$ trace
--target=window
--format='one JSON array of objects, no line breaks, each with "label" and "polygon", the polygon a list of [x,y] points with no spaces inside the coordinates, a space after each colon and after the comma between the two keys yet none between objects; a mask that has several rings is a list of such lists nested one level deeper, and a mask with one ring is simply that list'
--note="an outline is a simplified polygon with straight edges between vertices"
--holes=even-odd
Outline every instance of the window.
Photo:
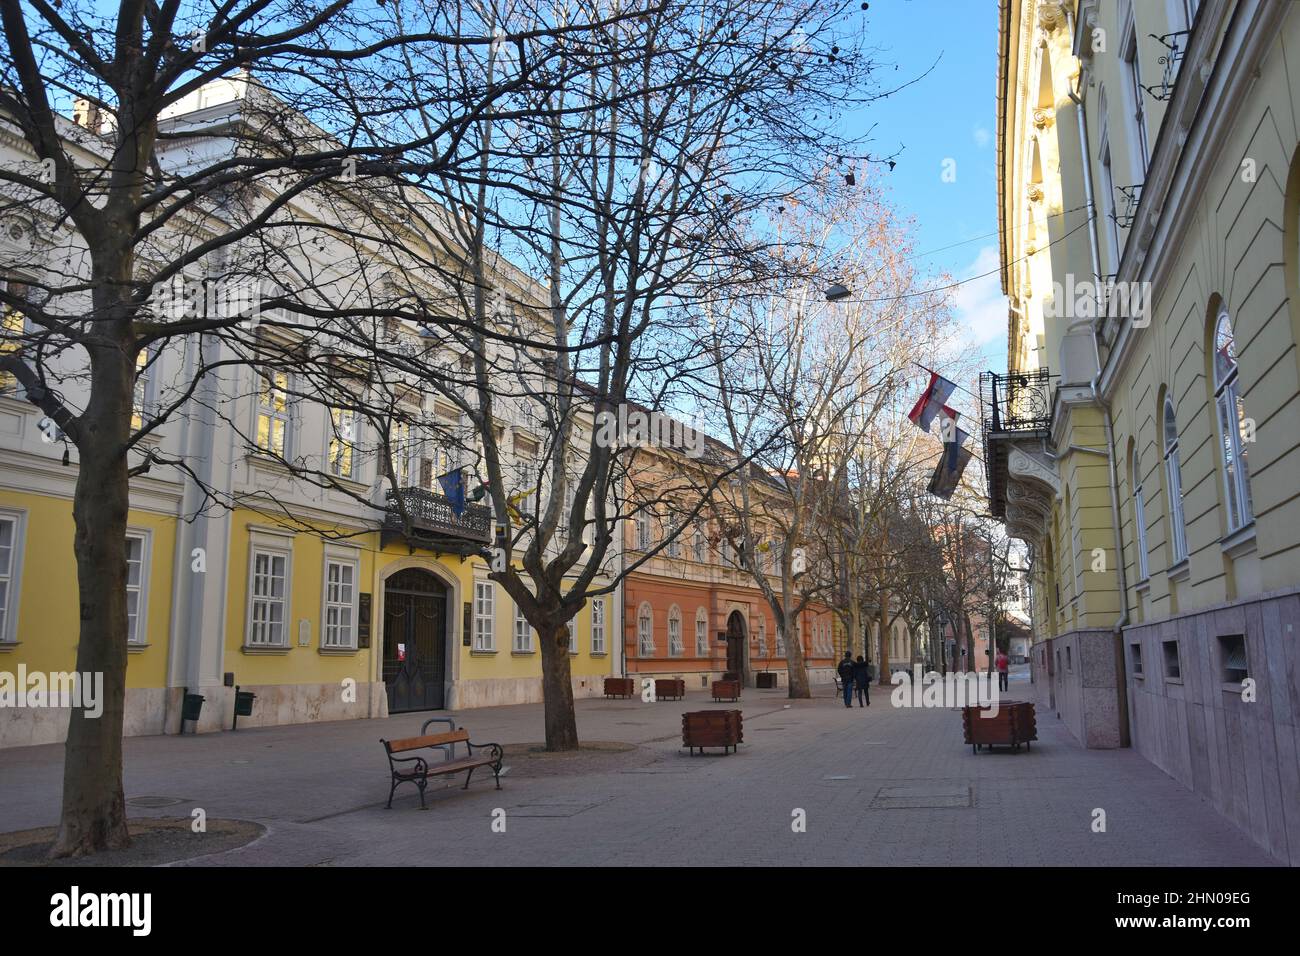
[{"label": "window", "polygon": [[593,598],[591,605],[591,654],[606,654],[605,637],[605,598]]},{"label": "window", "polygon": [[263,451],[282,458],[288,453],[288,436],[290,416],[289,407],[289,381],[287,373],[273,370],[262,377],[259,390],[256,438],[257,447]]},{"label": "window", "polygon": [[1068,646],[1065,648],[1066,656],[1066,671],[1072,671],[1072,648]]},{"label": "window", "polygon": [[488,652],[495,650],[494,627],[494,583],[490,581],[474,583],[475,598],[474,602],[473,641],[472,650]]},{"label": "window", "polygon": [[1135,448],[1131,457],[1131,479],[1133,491],[1133,497],[1135,532],[1139,582],[1149,579],[1149,569],[1146,522],[1143,487],[1143,474],[1139,456]]},{"label": "window", "polygon": [[[128,532],[125,538],[127,566],[126,601],[128,622],[127,639],[129,644],[142,644],[146,642],[145,625],[147,621],[147,608],[145,596],[146,560],[146,538],[144,534]],[[145,621],[140,620],[143,614]]]},{"label": "window", "polygon": [[1174,640],[1161,642],[1163,653],[1166,679],[1173,680],[1181,680],[1181,675],[1178,642]]},{"label": "window", "polygon": [[636,549],[643,551],[647,551],[651,546],[651,537],[650,520],[648,515],[643,514],[636,517]]},{"label": "window", "polygon": [[579,653],[579,649],[578,634],[576,622],[576,612],[574,617],[569,619],[567,623],[568,637],[568,651],[571,655],[575,655]]},{"label": "window", "polygon": [[21,553],[20,517],[16,514],[0,514],[0,643],[11,643],[16,641],[15,630],[18,593],[18,559]]},{"label": "window", "polygon": [[708,630],[708,616],[705,608],[701,607],[697,609],[695,621],[695,635],[696,657],[709,657]]},{"label": "window", "polygon": [[765,618],[760,617],[757,623],[757,645],[759,656],[767,656],[766,633],[766,625]]},{"label": "window", "polygon": [[1214,400],[1220,440],[1220,462],[1227,503],[1228,529],[1230,533],[1246,526],[1253,520],[1253,504],[1250,491],[1246,450],[1243,444],[1243,432],[1246,427],[1244,404],[1239,392],[1238,369],[1230,317],[1226,311],[1221,311],[1216,322],[1214,341],[1213,370]]},{"label": "window", "polygon": [[411,467],[412,449],[409,423],[405,421],[393,421],[390,427],[388,440],[392,471],[398,487],[411,487]]},{"label": "window", "polygon": [[1166,470],[1167,493],[1171,530],[1172,563],[1176,564],[1187,558],[1187,549],[1183,505],[1176,419],[1172,401],[1166,398],[1164,409],[1164,455]]},{"label": "window", "polygon": [[1246,647],[1244,635],[1233,635],[1231,636],[1220,636],[1218,640],[1222,673],[1222,680],[1227,683],[1240,684],[1248,677],[1248,668]]},{"label": "window", "polygon": [[639,653],[641,657],[653,657],[655,650],[653,631],[653,617],[651,608],[648,603],[644,603],[639,607],[638,618],[638,639]]},{"label": "window", "polygon": [[[0,354],[17,352],[23,350],[26,328],[26,317],[20,309],[7,305],[0,305]],[[16,393],[20,387],[16,378],[11,372],[3,371],[0,374],[0,394]],[[5,284],[6,291],[14,297],[26,301],[28,297],[27,288],[24,284],[11,282]]]},{"label": "window", "polygon": [[1130,645],[1130,653],[1131,669],[1134,675],[1139,677],[1143,675],[1142,664],[1142,651],[1140,643],[1135,643]]},{"label": "window", "polygon": [[1130,17],[1123,46],[1122,58],[1124,65],[1124,75],[1132,113],[1134,142],[1138,152],[1137,159],[1138,179],[1144,178],[1150,154],[1149,150],[1146,118],[1144,108],[1144,91],[1142,87],[1136,30]]},{"label": "window", "polygon": [[675,605],[669,609],[668,620],[669,656],[679,656],[683,654],[681,613],[679,608]]},{"label": "window", "polygon": [[672,537],[667,546],[668,557],[676,559],[681,557],[680,530],[675,530]]},{"label": "window", "polygon": [[693,554],[695,562],[703,562],[706,558],[706,542],[703,530],[697,525],[694,531],[693,550]]},{"label": "window", "polygon": [[135,379],[133,389],[133,399],[131,425],[133,431],[141,428],[154,400],[153,381],[153,373],[157,352],[143,348],[137,355]]},{"label": "window", "polygon": [[733,565],[733,554],[731,541],[723,531],[720,541],[719,551],[721,562],[724,566],[729,567]]},{"label": "window", "polygon": [[775,638],[775,653],[777,656],[784,657],[786,652],[783,629],[778,625]]},{"label": "window", "polygon": [[257,548],[252,554],[250,616],[248,638],[248,645],[254,647],[276,647],[287,646],[286,620],[287,616],[286,585],[288,566],[288,553]]},{"label": "window", "polygon": [[1117,270],[1121,252],[1118,222],[1117,195],[1113,172],[1109,135],[1108,104],[1104,87],[1099,94],[1099,159],[1101,175],[1101,190],[1105,208],[1096,212],[1104,217],[1111,254],[1110,265],[1112,273]]},{"label": "window", "polygon": [[336,409],[329,409],[331,432],[328,451],[328,464],[330,473],[335,476],[350,479],[354,477],[354,464],[356,441],[356,414],[354,410]]},{"label": "window", "polygon": [[355,617],[357,565],[354,561],[327,559],[325,567],[325,608],[322,644],[323,648],[354,649],[356,633]]},{"label": "window", "polygon": [[520,606],[515,602],[514,607],[513,632],[513,639],[512,650],[517,653],[529,653],[533,652],[532,630]]}]

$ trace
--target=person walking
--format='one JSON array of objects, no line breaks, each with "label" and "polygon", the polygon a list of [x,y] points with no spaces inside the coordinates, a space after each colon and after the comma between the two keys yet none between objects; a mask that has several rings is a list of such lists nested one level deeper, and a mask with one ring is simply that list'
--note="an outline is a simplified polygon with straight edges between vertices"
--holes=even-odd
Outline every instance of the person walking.
[{"label": "person walking", "polygon": [[1007,691],[1009,688],[1009,659],[1004,651],[999,650],[996,660],[996,666],[998,673],[1000,691]]},{"label": "person walking", "polygon": [[851,708],[854,683],[854,675],[855,671],[851,653],[846,651],[842,660],[838,666],[837,673],[842,682],[844,703],[846,707]]},{"label": "person walking", "polygon": [[871,675],[870,666],[862,655],[858,655],[853,668],[855,689],[859,706],[870,706],[869,687]]}]

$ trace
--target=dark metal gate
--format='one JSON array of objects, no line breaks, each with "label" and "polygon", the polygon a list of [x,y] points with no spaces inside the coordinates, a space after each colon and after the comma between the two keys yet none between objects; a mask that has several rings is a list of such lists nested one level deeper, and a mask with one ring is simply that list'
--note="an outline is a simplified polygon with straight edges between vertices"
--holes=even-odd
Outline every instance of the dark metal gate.
[{"label": "dark metal gate", "polygon": [[433,573],[410,567],[387,579],[384,595],[384,643],[383,674],[390,713],[436,709],[445,707],[444,686],[446,671],[446,588]]}]

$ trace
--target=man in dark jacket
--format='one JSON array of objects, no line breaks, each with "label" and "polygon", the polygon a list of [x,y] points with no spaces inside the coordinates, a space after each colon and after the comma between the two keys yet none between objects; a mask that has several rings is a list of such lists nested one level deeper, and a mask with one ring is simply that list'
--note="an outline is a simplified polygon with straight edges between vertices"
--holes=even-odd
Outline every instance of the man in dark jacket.
[{"label": "man in dark jacket", "polygon": [[853,667],[854,679],[859,706],[869,706],[869,687],[871,676],[870,666],[865,660],[863,655],[858,655]]},{"label": "man in dark jacket", "polygon": [[838,666],[837,673],[841,680],[843,689],[844,705],[851,709],[855,674],[855,668],[850,652],[846,651],[842,660]]}]

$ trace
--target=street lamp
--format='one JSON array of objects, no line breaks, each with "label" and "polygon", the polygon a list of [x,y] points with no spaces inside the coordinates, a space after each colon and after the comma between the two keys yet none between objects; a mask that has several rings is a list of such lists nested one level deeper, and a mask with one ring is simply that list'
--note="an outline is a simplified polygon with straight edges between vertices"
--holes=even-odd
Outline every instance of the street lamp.
[{"label": "street lamp", "polygon": [[837,283],[829,286],[825,291],[825,300],[828,302],[837,302],[848,298],[851,294],[850,290],[842,284]]}]

